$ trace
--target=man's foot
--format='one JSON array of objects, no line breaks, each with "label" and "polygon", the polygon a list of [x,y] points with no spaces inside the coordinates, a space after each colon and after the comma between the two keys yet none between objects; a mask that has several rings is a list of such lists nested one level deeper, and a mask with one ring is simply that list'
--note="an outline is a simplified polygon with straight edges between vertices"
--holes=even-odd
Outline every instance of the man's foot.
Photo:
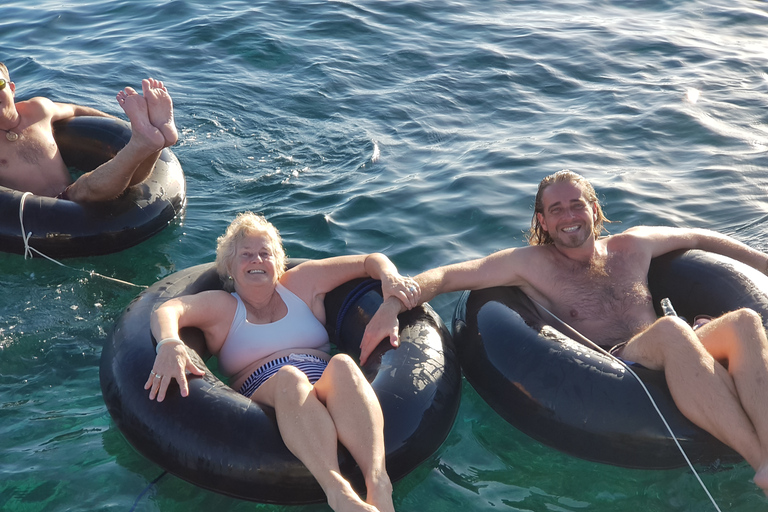
[{"label": "man's foot", "polygon": [[163,148],[166,140],[160,130],[151,124],[148,114],[147,101],[131,87],[127,87],[118,93],[116,97],[119,104],[126,114],[130,121],[132,131],[131,142],[145,149],[148,155]]},{"label": "man's foot", "polygon": [[178,139],[178,133],[175,125],[172,100],[165,87],[161,81],[149,78],[142,81],[142,91],[147,103],[149,119],[152,125],[159,129],[165,139],[164,147],[168,147],[174,145]]}]

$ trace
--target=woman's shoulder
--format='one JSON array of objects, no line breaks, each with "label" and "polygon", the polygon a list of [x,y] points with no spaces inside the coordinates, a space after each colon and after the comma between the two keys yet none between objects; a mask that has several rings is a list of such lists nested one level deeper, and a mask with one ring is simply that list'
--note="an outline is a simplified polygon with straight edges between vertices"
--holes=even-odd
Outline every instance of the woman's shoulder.
[{"label": "woman's shoulder", "polygon": [[314,284],[314,278],[317,273],[317,268],[311,260],[307,262],[303,262],[299,265],[293,267],[282,274],[277,283],[280,286],[297,295],[301,295],[303,290],[312,288]]},{"label": "woman's shoulder", "polygon": [[206,290],[190,295],[183,296],[176,299],[182,302],[186,307],[198,310],[217,312],[229,309],[236,307],[238,300],[232,293],[222,290]]}]

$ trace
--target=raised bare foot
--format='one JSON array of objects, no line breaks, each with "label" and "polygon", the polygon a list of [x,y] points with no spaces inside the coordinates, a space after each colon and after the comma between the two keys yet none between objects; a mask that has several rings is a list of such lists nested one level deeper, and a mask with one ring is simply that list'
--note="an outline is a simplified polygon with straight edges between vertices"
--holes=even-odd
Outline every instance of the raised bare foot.
[{"label": "raised bare foot", "polygon": [[147,102],[144,97],[140,95],[131,87],[127,87],[118,93],[116,97],[119,104],[126,114],[130,121],[132,131],[131,142],[137,144],[146,148],[149,153],[156,151],[164,147],[165,139],[160,130],[151,124],[148,114]]},{"label": "raised bare foot", "polygon": [[149,78],[142,81],[142,91],[147,103],[149,119],[153,126],[159,129],[165,139],[165,148],[174,145],[178,139],[178,133],[175,125],[172,100],[167,90],[161,81]]}]

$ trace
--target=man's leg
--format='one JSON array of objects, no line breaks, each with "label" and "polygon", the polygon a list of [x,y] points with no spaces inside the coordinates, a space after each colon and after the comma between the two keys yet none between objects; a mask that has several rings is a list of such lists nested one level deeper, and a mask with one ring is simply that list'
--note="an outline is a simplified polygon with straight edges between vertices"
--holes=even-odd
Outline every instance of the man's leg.
[{"label": "man's leg", "polygon": [[760,450],[759,454],[760,464],[756,469],[755,483],[768,492],[768,401],[765,397],[765,391],[768,384],[768,341],[761,317],[751,310],[743,309],[726,314],[696,331],[703,345],[715,359],[727,362],[728,373],[732,377],[741,405],[751,422],[759,442]]},{"label": "man's leg", "polygon": [[[134,89],[127,87],[117,95],[117,100],[131,122],[132,136],[127,145],[111,160],[103,164],[96,169],[83,175],[68,188],[67,197],[72,200],[81,202],[110,200],[120,195],[127,187],[144,181],[151,172],[155,165],[162,149],[175,143],[178,138],[174,127],[172,131],[169,126],[173,124],[172,104],[169,96],[160,82],[148,78],[141,83],[146,96],[139,95]],[[162,128],[154,126],[150,118],[150,113]]]},{"label": "man's leg", "polygon": [[[739,310],[714,320],[695,332],[680,319],[672,317],[661,318],[646,331],[632,339],[623,349],[622,356],[653,369],[664,369],[670,391],[677,406],[686,417],[740,453],[757,472],[755,482],[766,491],[768,486],[764,473],[768,459],[764,446],[768,439],[768,404],[760,400],[759,387],[768,381],[768,361],[766,336],[758,315],[748,310]],[[728,370],[715,360],[728,360]]]}]

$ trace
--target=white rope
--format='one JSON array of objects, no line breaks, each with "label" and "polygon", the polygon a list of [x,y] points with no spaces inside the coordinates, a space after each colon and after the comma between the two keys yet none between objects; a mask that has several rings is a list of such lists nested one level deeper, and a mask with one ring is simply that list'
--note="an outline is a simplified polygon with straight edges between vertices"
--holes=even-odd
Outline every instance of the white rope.
[{"label": "white rope", "polygon": [[31,231],[26,234],[23,221],[23,212],[24,206],[27,196],[34,195],[30,192],[24,192],[20,201],[19,218],[22,238],[24,242],[24,260],[33,258],[33,252],[60,266],[73,270],[88,273],[91,277],[95,276],[107,280],[130,286],[144,289],[148,286],[134,284],[129,282],[100,274],[92,270],[79,269],[72,267],[66,265],[46,255],[40,251],[30,246],[29,241],[32,235]]},{"label": "white rope", "polygon": [[695,469],[689,458],[675,435],[663,414],[658,407],[655,401],[646,386],[636,373],[623,361],[616,357],[611,355],[615,360],[620,362],[639,383],[645,392],[654,408],[664,424],[667,430],[670,434],[678,449],[683,456],[688,466],[698,482],[708,497],[717,512],[722,512],[713,497]]},{"label": "white rope", "polygon": [[590,348],[594,349],[616,361],[622,365],[637,381],[641,386],[663,423],[694,476],[708,497],[717,512],[722,512],[708,489],[700,477],[667,421],[650,392],[644,383],[640,378],[624,361],[605,350],[587,338],[575,329],[564,322],[551,312],[535,300],[531,299],[539,309],[540,308],[574,333]]},{"label": "white rope", "polygon": [[27,197],[33,193],[29,192],[24,192],[20,201],[19,218],[22,238],[24,242],[24,249],[25,247],[24,257],[25,259],[32,258],[31,249],[29,245],[29,239],[33,232],[25,233],[23,218],[23,214],[24,204]]}]

